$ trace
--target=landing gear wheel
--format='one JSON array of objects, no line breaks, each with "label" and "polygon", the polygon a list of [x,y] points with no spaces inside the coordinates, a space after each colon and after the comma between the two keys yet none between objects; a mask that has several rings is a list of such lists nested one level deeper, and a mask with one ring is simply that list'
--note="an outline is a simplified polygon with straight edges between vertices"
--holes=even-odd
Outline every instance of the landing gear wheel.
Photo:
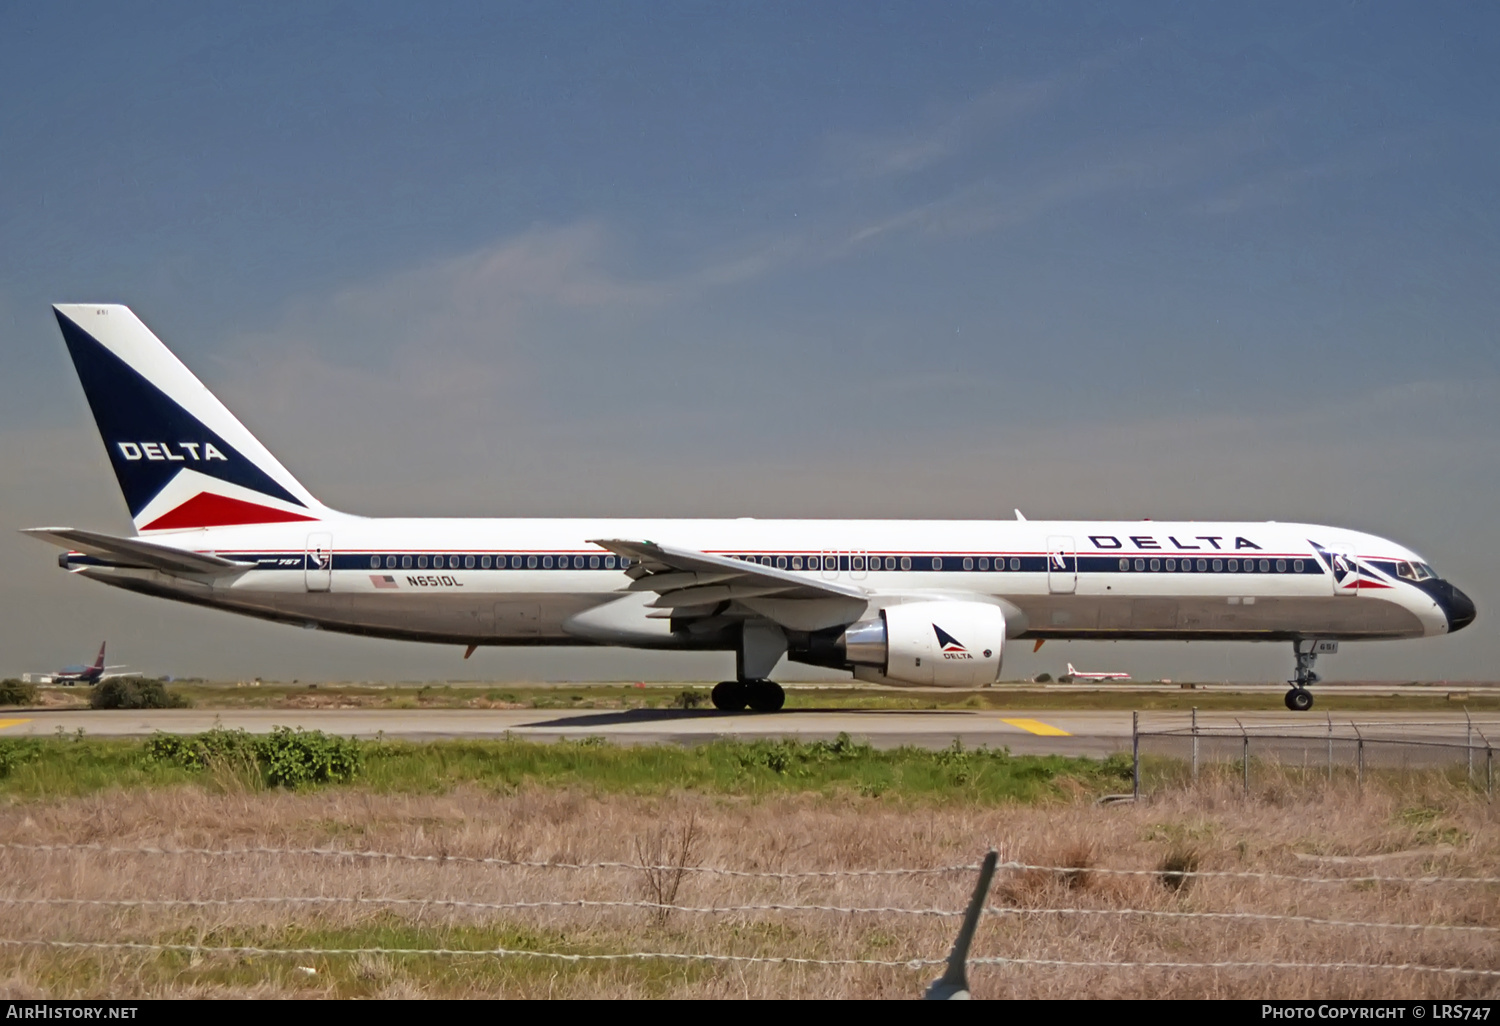
[{"label": "landing gear wheel", "polygon": [[1285,694],[1285,703],[1287,708],[1292,711],[1303,712],[1310,710],[1313,705],[1313,696],[1310,691],[1300,687],[1294,687]]},{"label": "landing gear wheel", "polygon": [[749,695],[750,689],[745,682],[737,681],[722,681],[714,687],[711,693],[711,700],[715,708],[724,711],[743,711],[749,703]]},{"label": "landing gear wheel", "polygon": [[778,712],[785,704],[785,694],[781,685],[769,680],[745,681],[745,687],[749,707],[758,712]]}]

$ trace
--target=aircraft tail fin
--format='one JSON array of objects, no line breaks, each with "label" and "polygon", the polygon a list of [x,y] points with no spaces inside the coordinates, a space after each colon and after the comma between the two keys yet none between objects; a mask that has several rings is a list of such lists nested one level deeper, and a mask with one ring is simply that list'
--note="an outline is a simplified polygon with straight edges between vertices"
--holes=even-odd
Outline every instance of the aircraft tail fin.
[{"label": "aircraft tail fin", "polygon": [[64,304],[53,309],[137,531],[179,530],[240,524],[316,521],[330,514],[127,306],[106,304]]},{"label": "aircraft tail fin", "polygon": [[1077,672],[1070,661],[1067,665],[1067,674],[1071,676],[1076,674]]},{"label": "aircraft tail fin", "polygon": [[105,652],[107,641],[102,643],[93,668],[94,670],[102,672],[105,667]]}]

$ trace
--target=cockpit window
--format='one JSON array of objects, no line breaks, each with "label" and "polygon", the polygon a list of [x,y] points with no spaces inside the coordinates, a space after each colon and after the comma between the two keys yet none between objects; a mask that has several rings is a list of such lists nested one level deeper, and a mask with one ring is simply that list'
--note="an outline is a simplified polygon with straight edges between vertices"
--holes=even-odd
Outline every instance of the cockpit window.
[{"label": "cockpit window", "polygon": [[1427,563],[1402,561],[1397,564],[1397,570],[1399,577],[1416,582],[1437,578],[1435,571]]}]

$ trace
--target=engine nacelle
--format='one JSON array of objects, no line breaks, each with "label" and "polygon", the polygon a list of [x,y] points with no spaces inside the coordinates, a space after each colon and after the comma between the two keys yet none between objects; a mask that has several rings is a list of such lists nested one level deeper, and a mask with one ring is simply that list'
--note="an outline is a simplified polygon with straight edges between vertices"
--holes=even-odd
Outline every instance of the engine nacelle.
[{"label": "engine nacelle", "polygon": [[843,635],[846,660],[857,668],[869,667],[888,680],[909,684],[950,687],[977,687],[995,682],[999,677],[1006,632],[1004,612],[996,606],[977,602],[941,601],[892,605],[881,610],[879,618],[852,624]]}]

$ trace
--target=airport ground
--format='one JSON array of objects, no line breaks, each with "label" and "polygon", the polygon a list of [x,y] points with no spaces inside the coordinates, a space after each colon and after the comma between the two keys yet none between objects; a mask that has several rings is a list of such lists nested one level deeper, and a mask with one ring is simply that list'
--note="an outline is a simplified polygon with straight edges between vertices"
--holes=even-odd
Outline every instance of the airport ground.
[{"label": "airport ground", "polygon": [[371,683],[265,684],[182,682],[169,687],[191,703],[190,709],[91,711],[88,687],[44,687],[35,706],[0,711],[0,737],[82,732],[99,737],[145,736],[157,731],[189,733],[220,726],[263,733],[279,725],[348,736],[420,739],[511,736],[543,741],[597,736],[617,744],[700,744],[718,739],[783,737],[825,741],[845,732],[883,749],[909,745],[942,749],[957,740],[967,746],[1008,747],[1013,753],[1103,756],[1128,748],[1136,713],[1144,729],[1184,726],[1195,709],[1201,726],[1306,729],[1329,719],[1379,725],[1386,733],[1453,734],[1468,717],[1490,724],[1500,712],[1500,687],[1492,684],[1440,685],[1345,684],[1319,688],[1317,707],[1310,713],[1289,713],[1282,704],[1283,685],[1093,685],[1005,686],[969,691],[790,684],[786,708],[777,714],[725,713],[710,708],[707,685],[442,683],[416,685]]},{"label": "airport ground", "polygon": [[[189,686],[193,709],[96,711],[47,705],[0,711],[0,940],[144,944],[144,948],[0,944],[0,996],[19,998],[110,996],[915,997],[940,970],[910,960],[942,958],[953,938],[955,912],[973,885],[973,871],[863,876],[847,872],[971,865],[991,846],[1009,860],[1058,870],[1005,870],[999,876],[973,954],[1014,962],[973,967],[975,997],[1495,998],[1500,888],[1462,880],[1500,876],[1500,824],[1483,791],[1448,773],[1372,773],[1363,781],[1260,771],[1248,796],[1234,774],[1206,773],[1196,785],[1155,789],[1140,802],[1100,803],[1129,788],[1130,711],[1096,699],[1190,700],[1204,725],[1309,723],[1277,706],[1280,692],[1085,689],[965,694],[793,688],[789,711],[773,715],[723,714],[680,700],[691,687]],[[292,788],[269,785],[265,765],[230,755],[196,764],[149,757],[153,732],[245,728],[260,737],[279,724],[361,737],[362,769],[349,781]],[[1453,733],[1469,709],[1488,730],[1497,718],[1473,707],[1494,692],[1469,686],[1464,699],[1387,687],[1341,695],[1358,707],[1335,715],[1393,734]],[[740,962],[624,957],[572,963],[550,955],[723,954]],[[1438,883],[1301,883],[1297,880],[1376,876]],[[1183,722],[1186,707],[1146,712],[1147,725]],[[1276,875],[1185,879],[1173,869]],[[308,849],[381,852],[382,858],[340,857]],[[544,955],[454,954],[498,949]]]}]

